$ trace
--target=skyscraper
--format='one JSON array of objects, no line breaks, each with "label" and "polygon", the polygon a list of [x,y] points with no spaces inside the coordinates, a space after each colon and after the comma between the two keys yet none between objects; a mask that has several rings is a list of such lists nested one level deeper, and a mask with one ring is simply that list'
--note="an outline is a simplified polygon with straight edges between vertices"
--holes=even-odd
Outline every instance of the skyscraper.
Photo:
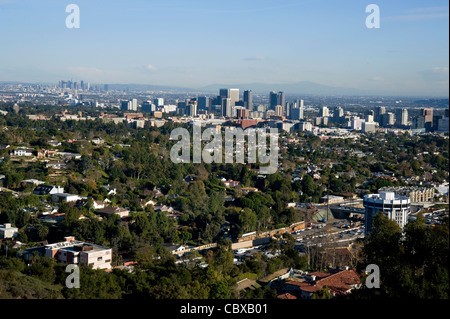
[{"label": "skyscraper", "polygon": [[299,111],[299,119],[304,119],[304,100],[302,100],[304,99],[300,100]]},{"label": "skyscraper", "polygon": [[249,110],[253,111],[253,103],[252,99],[253,99],[252,95],[253,95],[251,90],[246,90],[245,89],[243,98],[244,102],[244,107]]},{"label": "skyscraper", "polygon": [[271,91],[273,92],[270,92],[269,101],[269,107],[271,110],[275,110],[275,106],[278,105],[285,106],[285,97],[284,92],[281,92],[281,91],[277,93],[275,91]]},{"label": "skyscraper", "polygon": [[189,114],[192,118],[193,117],[197,116],[197,104],[193,103],[194,104],[190,104],[189,107]]},{"label": "skyscraper", "polygon": [[156,107],[160,107],[164,106],[164,98],[154,98],[153,100],[153,104],[157,105],[156,106]]},{"label": "skyscraper", "polygon": [[377,106],[375,110],[375,115],[374,117],[376,122],[380,123],[381,124],[383,120],[383,116],[386,112],[386,108],[382,106]]},{"label": "skyscraper", "polygon": [[221,99],[226,98],[230,98],[230,90],[228,89],[220,89],[219,91],[219,95]]},{"label": "skyscraper", "polygon": [[198,109],[201,110],[210,110],[211,104],[211,99],[208,97],[204,96],[200,96],[199,98],[198,96]]},{"label": "skyscraper", "polygon": [[276,105],[275,108],[275,115],[280,117],[283,116],[284,112],[284,110],[282,109],[284,109],[282,105]]},{"label": "skyscraper", "polygon": [[329,111],[328,107],[324,106],[321,108],[320,115],[322,117],[328,117],[329,115]]},{"label": "skyscraper", "polygon": [[121,104],[121,110],[128,110],[137,111],[137,99],[133,99],[129,101],[123,101]]},{"label": "skyscraper", "polygon": [[232,107],[231,102],[232,104],[231,98],[222,98],[222,116],[227,117],[232,117]]},{"label": "skyscraper", "polygon": [[433,109],[431,108],[423,108],[422,111],[422,115],[424,118],[424,122],[426,131],[430,132],[433,128]]},{"label": "skyscraper", "polygon": [[401,118],[401,125],[403,126],[407,126],[408,124],[408,110],[405,108],[402,109]]},{"label": "skyscraper", "polygon": [[395,119],[395,114],[391,112],[389,112],[382,115],[382,119],[380,125],[383,126],[390,126],[394,125],[396,120]]},{"label": "skyscraper", "polygon": [[152,103],[150,102],[152,101],[144,101],[142,104],[142,111],[145,112],[152,112],[156,111],[156,106]]},{"label": "skyscraper", "polygon": [[229,89],[229,96],[231,100],[231,106],[234,107],[239,100],[239,89],[235,89],[231,88],[233,89]]}]

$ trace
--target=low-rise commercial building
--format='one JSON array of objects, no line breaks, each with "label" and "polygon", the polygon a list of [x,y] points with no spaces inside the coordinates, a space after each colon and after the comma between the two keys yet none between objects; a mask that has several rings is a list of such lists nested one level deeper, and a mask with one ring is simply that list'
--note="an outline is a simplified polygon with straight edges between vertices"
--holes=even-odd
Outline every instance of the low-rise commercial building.
[{"label": "low-rise commercial building", "polygon": [[379,192],[393,192],[399,195],[410,197],[411,202],[424,202],[433,201],[435,194],[435,188],[429,187],[384,187],[379,189]]}]

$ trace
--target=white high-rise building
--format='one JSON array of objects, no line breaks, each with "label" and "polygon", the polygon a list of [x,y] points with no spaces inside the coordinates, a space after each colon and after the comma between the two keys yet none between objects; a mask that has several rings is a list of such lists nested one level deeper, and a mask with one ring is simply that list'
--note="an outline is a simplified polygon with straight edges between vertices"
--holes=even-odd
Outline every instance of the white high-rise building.
[{"label": "white high-rise building", "polygon": [[329,111],[328,107],[324,106],[325,107],[322,107],[320,114],[321,117],[328,117],[329,115]]},{"label": "white high-rise building", "polygon": [[156,98],[154,99],[153,100],[153,104],[157,105],[156,106],[156,107],[160,107],[164,106],[164,98]]},{"label": "white high-rise building", "polygon": [[300,100],[299,113],[299,119],[304,119],[304,100]]},{"label": "white high-rise building", "polygon": [[402,109],[401,118],[401,125],[403,126],[407,126],[408,124],[408,110],[405,108]]},{"label": "white high-rise building", "polygon": [[232,89],[229,89],[231,102],[231,106],[235,106],[236,102],[240,101],[239,100],[239,89],[235,89],[231,88]]},{"label": "white high-rise building", "polygon": [[402,229],[406,225],[409,213],[410,213],[411,201],[410,197],[398,195],[393,192],[381,192],[378,194],[373,194],[365,195],[363,199],[363,204],[365,208],[365,234],[369,234],[372,230],[372,226],[375,215],[381,212],[391,220],[394,220]]}]

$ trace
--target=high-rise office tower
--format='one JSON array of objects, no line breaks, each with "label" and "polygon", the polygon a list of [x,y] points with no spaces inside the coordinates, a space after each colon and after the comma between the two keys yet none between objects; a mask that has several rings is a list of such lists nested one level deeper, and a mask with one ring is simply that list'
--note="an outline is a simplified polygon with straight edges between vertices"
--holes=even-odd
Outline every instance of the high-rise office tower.
[{"label": "high-rise office tower", "polygon": [[232,117],[232,104],[231,98],[222,98],[222,116],[227,117]]},{"label": "high-rise office tower", "polygon": [[281,92],[278,93],[280,98],[279,105],[281,105],[283,108],[284,109],[286,103],[285,100],[285,96],[284,92],[279,91]]},{"label": "high-rise office tower", "polygon": [[425,123],[430,122],[434,121],[433,120],[433,109],[431,108],[424,108],[420,111],[422,111],[422,116],[426,117],[425,118]]},{"label": "high-rise office tower", "polygon": [[275,91],[271,91],[273,92],[270,92],[269,101],[269,107],[271,110],[275,110],[275,106],[278,105],[285,106],[285,97],[284,92],[281,92],[281,91],[277,93]]},{"label": "high-rise office tower", "polygon": [[285,114],[287,118],[291,118],[292,111],[293,109],[298,108],[298,106],[297,102],[287,102],[286,105]]},{"label": "high-rise office tower", "polygon": [[210,110],[211,106],[211,98],[205,96],[202,96],[198,97],[198,109],[201,110]]},{"label": "high-rise office tower", "polygon": [[382,117],[381,125],[384,126],[388,125],[390,126],[395,124],[395,114],[391,112],[390,112],[383,114]]},{"label": "high-rise office tower", "polygon": [[189,107],[189,114],[192,118],[193,117],[197,116],[197,104],[193,103],[194,104],[190,104]]},{"label": "high-rise office tower", "polygon": [[425,129],[425,117],[423,116],[418,116],[414,118],[413,118],[412,122],[413,126],[412,124],[413,129],[419,130],[424,129]]},{"label": "high-rise office tower", "polygon": [[374,120],[373,115],[369,114],[367,114],[365,120],[365,121],[369,123],[373,123]]},{"label": "high-rise office tower", "polygon": [[407,126],[408,124],[408,110],[406,108],[402,108],[401,119],[401,125],[403,126]]},{"label": "high-rise office tower", "polygon": [[293,120],[301,120],[301,108],[292,108],[290,111],[290,113],[289,118]]},{"label": "high-rise office tower", "polygon": [[422,111],[422,116],[424,117],[425,127],[426,131],[430,132],[433,128],[433,109],[431,108],[424,108],[420,111]]},{"label": "high-rise office tower", "polygon": [[231,102],[231,105],[234,107],[239,100],[239,89],[235,89],[231,88],[233,89],[229,89]]},{"label": "high-rise office tower", "polygon": [[152,103],[150,102],[152,101],[144,101],[142,104],[142,111],[145,112],[152,112],[156,111],[156,106]]},{"label": "high-rise office tower", "polygon": [[382,106],[377,106],[375,110],[375,115],[374,117],[376,122],[380,123],[381,124],[383,120],[383,116],[386,112],[386,108]]},{"label": "high-rise office tower", "polygon": [[226,98],[230,98],[230,90],[228,89],[220,89],[219,91],[219,95],[221,99]]},{"label": "high-rise office tower", "polygon": [[279,116],[279,117],[283,116],[284,112],[283,111],[283,106],[281,105],[276,105],[275,108],[275,116]]},{"label": "high-rise office tower", "polygon": [[164,106],[164,98],[154,98],[153,100],[153,104],[157,105],[156,106],[156,107],[160,107]]},{"label": "high-rise office tower", "polygon": [[124,111],[128,110],[128,107],[129,101],[122,101],[121,104],[121,110],[126,110]]},{"label": "high-rise office tower", "polygon": [[243,99],[244,103],[244,107],[249,110],[253,111],[253,95],[251,90],[245,90],[244,92]]},{"label": "high-rise office tower", "polygon": [[276,92],[275,91],[271,91],[269,95],[269,109],[274,110],[276,105],[278,105],[278,96]]},{"label": "high-rise office tower", "polygon": [[299,111],[299,119],[304,119],[304,100],[302,100],[304,99],[300,100]]},{"label": "high-rise office tower", "polygon": [[133,99],[129,101],[123,101],[121,104],[121,110],[128,110],[137,111],[137,99]]},{"label": "high-rise office tower", "polygon": [[328,117],[329,115],[329,111],[328,107],[324,106],[321,108],[320,115],[322,117]]}]

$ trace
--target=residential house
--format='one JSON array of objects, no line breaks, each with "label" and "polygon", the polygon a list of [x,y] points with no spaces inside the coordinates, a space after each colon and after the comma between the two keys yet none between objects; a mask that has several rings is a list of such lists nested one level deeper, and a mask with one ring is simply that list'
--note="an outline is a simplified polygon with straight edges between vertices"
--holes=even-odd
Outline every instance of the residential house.
[{"label": "residential house", "polygon": [[23,255],[26,260],[35,252],[42,256],[49,258],[55,258],[60,263],[66,264],[85,265],[92,266],[93,269],[111,269],[112,252],[111,248],[75,240],[74,236],[70,236],[65,238],[65,241],[57,243],[44,245],[45,246],[29,249],[22,251]]},{"label": "residential house", "polygon": [[59,186],[50,185],[46,185],[40,184],[42,185],[39,185],[34,189],[33,194],[38,195],[49,195],[59,193],[64,193],[64,188]]},{"label": "residential house", "polygon": [[66,164],[65,162],[61,161],[50,161],[45,164],[46,168],[50,168],[58,170],[61,169],[65,169],[67,165]]},{"label": "residential house", "polygon": [[28,179],[26,180],[22,180],[21,183],[25,183],[29,184],[38,185],[45,184],[45,182],[44,181],[40,181],[35,179]]},{"label": "residential house", "polygon": [[257,192],[259,191],[258,188],[252,187],[245,187],[241,189],[241,191],[243,194],[247,194],[251,192]]},{"label": "residential house", "polygon": [[52,194],[52,200],[55,202],[75,202],[79,200],[80,198],[79,196],[75,194],[61,193],[54,193],[56,194]]},{"label": "residential house", "polygon": [[53,150],[41,149],[37,151],[37,158],[40,159],[55,157],[57,154],[57,150]]},{"label": "residential house", "polygon": [[95,210],[94,213],[103,217],[108,217],[114,214],[118,215],[122,218],[124,218],[128,217],[130,211],[127,209],[116,206],[109,206],[107,207],[103,207],[105,208]]},{"label": "residential house", "polygon": [[18,228],[14,227],[12,227],[10,223],[6,223],[2,225],[0,225],[0,239],[14,238],[17,236],[18,232]]},{"label": "residential house", "polygon": [[169,213],[173,211],[173,208],[169,206],[163,205],[156,205],[155,204],[154,209],[155,212],[160,211],[165,212],[169,212]]},{"label": "residential house", "polygon": [[224,182],[225,186],[230,188],[234,188],[238,186],[241,183],[238,181],[231,180],[227,180],[225,181]]},{"label": "residential house", "polygon": [[32,151],[33,150],[23,147],[19,147],[12,151],[12,155],[15,156],[19,156],[19,157],[23,156],[28,157],[33,156]]},{"label": "residential house", "polygon": [[300,297],[307,299],[312,298],[313,294],[321,290],[326,286],[333,296],[340,295],[344,295],[350,293],[352,289],[356,289],[361,286],[360,277],[355,270],[341,270],[339,271],[327,273],[319,272],[310,273],[304,281],[297,281],[293,280],[285,282],[285,290],[299,294]]},{"label": "residential house", "polygon": [[100,209],[106,208],[104,207],[106,206],[104,201],[99,201],[93,200],[93,206],[95,210]]}]

